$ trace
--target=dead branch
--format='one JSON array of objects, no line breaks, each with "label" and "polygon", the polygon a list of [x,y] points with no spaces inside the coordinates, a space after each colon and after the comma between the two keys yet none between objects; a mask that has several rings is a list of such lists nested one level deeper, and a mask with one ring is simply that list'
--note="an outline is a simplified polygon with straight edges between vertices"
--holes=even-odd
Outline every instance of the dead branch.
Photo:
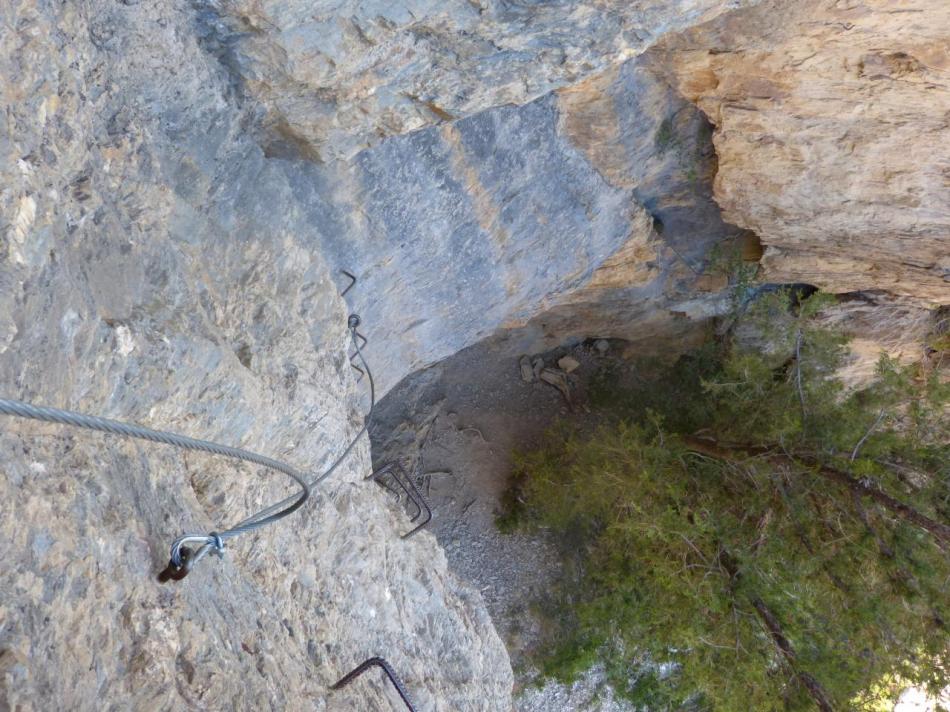
[{"label": "dead branch", "polygon": [[813,472],[844,487],[857,495],[873,500],[893,514],[931,533],[940,547],[945,550],[950,549],[950,526],[934,520],[911,506],[894,498],[879,488],[872,486],[867,482],[839,469],[823,464],[812,454],[793,454],[777,453],[764,447],[736,445],[724,446],[715,441],[686,436],[683,440],[688,448],[724,461],[730,461],[747,459],[751,456],[758,456],[775,466],[785,465],[790,462],[800,462],[811,468]]},{"label": "dead branch", "polygon": [[850,459],[851,463],[855,460],[861,447],[867,439],[880,423],[885,414],[885,410],[882,408],[877,418],[868,430],[856,445],[851,455]]}]

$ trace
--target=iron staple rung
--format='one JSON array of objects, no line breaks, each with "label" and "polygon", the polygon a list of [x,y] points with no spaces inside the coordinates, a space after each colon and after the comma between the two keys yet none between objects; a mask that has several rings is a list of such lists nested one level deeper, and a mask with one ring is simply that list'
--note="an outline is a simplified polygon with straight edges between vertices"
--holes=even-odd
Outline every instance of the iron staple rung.
[{"label": "iron staple rung", "polygon": [[402,684],[395,672],[385,659],[377,656],[368,659],[364,661],[331,686],[330,689],[335,690],[345,687],[371,667],[376,666],[382,669],[392,684],[410,712],[417,712],[409,698],[408,694]]},{"label": "iron staple rung", "polygon": [[407,498],[417,507],[417,512],[409,521],[414,523],[424,511],[426,515],[422,522],[400,537],[406,539],[415,534],[427,525],[432,519],[431,509],[423,496],[413,482],[412,478],[398,461],[394,461],[385,464],[364,479],[377,481],[387,474],[406,492]]}]

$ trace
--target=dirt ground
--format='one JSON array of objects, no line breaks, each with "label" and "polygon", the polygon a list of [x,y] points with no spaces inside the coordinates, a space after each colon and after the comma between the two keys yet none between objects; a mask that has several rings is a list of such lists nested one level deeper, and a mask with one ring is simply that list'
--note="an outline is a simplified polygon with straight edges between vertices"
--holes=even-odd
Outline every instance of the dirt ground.
[{"label": "dirt ground", "polygon": [[[480,589],[499,633],[506,642],[515,672],[520,712],[563,712],[580,711],[619,712],[627,708],[615,702],[596,669],[570,688],[550,682],[540,689],[530,683],[535,674],[526,664],[525,653],[537,640],[539,631],[529,607],[547,589],[560,564],[554,548],[543,537],[500,533],[495,525],[502,495],[508,485],[515,451],[533,448],[559,418],[583,419],[588,417],[587,394],[590,377],[619,357],[622,343],[586,342],[530,358],[523,377],[519,357],[510,355],[504,343],[486,341],[474,346],[429,369],[414,374],[387,395],[377,407],[370,430],[375,467],[397,459],[410,471],[430,504],[434,516],[428,528],[444,547],[451,569]],[[546,379],[560,383],[561,389],[535,376],[541,368],[536,359],[542,358]],[[577,363],[561,362],[573,371],[567,375],[557,364],[566,355]]]}]

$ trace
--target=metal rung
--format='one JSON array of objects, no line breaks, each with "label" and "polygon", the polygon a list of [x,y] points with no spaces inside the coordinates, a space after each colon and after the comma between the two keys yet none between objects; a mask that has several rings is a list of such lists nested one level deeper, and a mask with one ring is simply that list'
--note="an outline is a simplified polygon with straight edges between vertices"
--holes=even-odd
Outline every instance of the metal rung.
[{"label": "metal rung", "polygon": [[382,669],[392,684],[410,712],[417,712],[411,702],[407,693],[398,677],[386,660],[381,657],[373,657],[366,660],[331,686],[332,690],[341,689],[350,683],[371,667],[376,666]]},{"label": "metal rung", "polygon": [[403,467],[398,461],[387,463],[364,479],[378,481],[388,474],[400,487],[406,494],[408,499],[416,506],[417,512],[409,521],[414,523],[424,511],[426,517],[417,526],[401,536],[404,540],[415,534],[427,525],[432,520],[432,512],[425,499]]}]

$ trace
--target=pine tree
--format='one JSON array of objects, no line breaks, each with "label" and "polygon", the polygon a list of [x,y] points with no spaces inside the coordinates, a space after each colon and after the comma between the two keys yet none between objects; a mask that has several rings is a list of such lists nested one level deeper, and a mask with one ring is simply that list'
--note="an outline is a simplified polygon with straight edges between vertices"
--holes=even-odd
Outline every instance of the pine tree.
[{"label": "pine tree", "polygon": [[829,300],[819,295],[799,302],[783,291],[761,301],[748,318],[784,326],[768,337],[769,349],[748,350],[727,338],[712,355],[710,349],[683,359],[651,385],[612,402],[613,418],[592,436],[563,427],[541,449],[522,455],[502,526],[543,527],[569,546],[572,564],[546,607],[549,636],[536,661],[544,674],[568,681],[595,662],[602,662],[616,691],[653,709],[697,708],[720,711],[876,709],[908,683],[939,690],[950,684],[950,454],[947,439],[950,390],[937,373],[900,367],[882,358],[875,383],[849,393],[835,376],[846,353],[844,339],[821,328],[816,316]]}]

